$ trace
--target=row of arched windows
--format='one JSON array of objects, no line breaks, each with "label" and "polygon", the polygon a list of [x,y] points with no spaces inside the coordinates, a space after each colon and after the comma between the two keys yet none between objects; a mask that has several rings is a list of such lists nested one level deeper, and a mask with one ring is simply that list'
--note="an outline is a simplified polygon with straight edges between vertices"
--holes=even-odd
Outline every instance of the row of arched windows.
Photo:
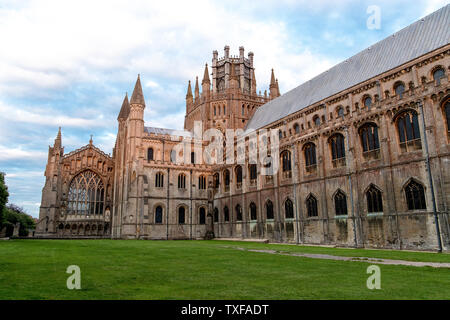
[{"label": "row of arched windows", "polygon": [[[446,76],[444,67],[440,67],[435,68],[432,73],[433,79],[436,85],[440,85],[442,80]],[[401,81],[396,81],[393,86],[393,91],[400,99],[403,98],[404,94],[406,90],[406,85]],[[361,104],[368,109],[370,109],[373,103],[373,98],[369,95],[364,95],[361,100]],[[343,118],[345,113],[343,106],[339,105],[336,109],[335,113],[338,118]],[[312,120],[315,126],[320,126],[322,122],[319,116],[315,115]],[[298,123],[294,123],[293,127],[295,134],[300,133],[300,127]],[[390,94],[390,90],[386,90],[384,93],[385,98],[389,98]],[[408,85],[410,90],[414,90],[414,83],[410,82]],[[375,94],[375,102],[379,101],[379,96]],[[421,80],[426,82],[426,77]],[[283,135],[281,133],[279,138],[281,139]],[[303,130],[303,124],[302,127]]]},{"label": "row of arched windows", "polygon": [[[161,172],[157,172],[155,176],[155,187],[159,188],[163,188],[164,186],[164,174]],[[182,173],[181,172],[178,176],[178,188],[181,189],[185,189],[186,187],[186,175]],[[206,176],[202,175],[200,175],[198,179],[198,188],[201,190],[205,190],[207,186],[206,183]]]},{"label": "row of arched windows", "polygon": [[[404,193],[408,210],[426,210],[425,194],[424,187],[418,181],[412,180],[404,187]],[[367,209],[367,213],[379,213],[383,212],[383,203],[382,192],[375,185],[371,184],[365,193]],[[348,215],[347,196],[342,190],[338,189],[333,197],[335,216],[344,216]],[[318,201],[315,195],[310,193],[305,200],[306,212],[307,217],[318,217]],[[288,198],[284,203],[284,211],[286,220],[294,218],[294,209],[293,202]],[[274,208],[271,200],[267,200],[265,206],[266,220],[274,220]],[[249,208],[250,220],[257,220],[257,208],[254,202],[250,202]],[[238,203],[235,208],[236,217],[236,221],[242,221],[242,208]],[[224,207],[224,222],[230,221],[229,216],[229,210],[227,206]],[[218,208],[214,209],[214,221],[218,223]]]}]

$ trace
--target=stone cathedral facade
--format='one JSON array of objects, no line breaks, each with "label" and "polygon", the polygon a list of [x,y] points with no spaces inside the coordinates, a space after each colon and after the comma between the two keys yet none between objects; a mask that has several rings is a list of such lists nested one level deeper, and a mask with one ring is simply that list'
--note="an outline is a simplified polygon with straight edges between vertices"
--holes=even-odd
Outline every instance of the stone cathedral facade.
[{"label": "stone cathedral facade", "polygon": [[[139,75],[130,100],[126,95],[118,115],[118,130],[112,157],[95,147],[91,139],[88,145],[65,155],[60,130],[49,152],[37,231],[39,237],[100,237],[130,239],[177,239],[236,238],[265,239],[275,242],[406,249],[450,249],[450,28],[450,4],[403,29],[281,96],[273,70],[268,92],[257,92],[253,52],[244,55],[244,47],[239,47],[239,55],[230,55],[230,48],[226,45],[223,58],[214,50],[211,65],[206,65],[201,83],[196,78],[194,88],[188,82],[184,131],[146,127],[143,118],[146,106]],[[231,143],[223,141],[223,152],[215,155],[221,158],[234,153],[240,161],[217,163],[202,161],[204,150],[215,138],[207,139],[203,133],[213,129],[225,136],[232,129],[236,134]],[[258,145],[263,139],[271,148],[264,161],[259,161]],[[279,162],[279,169],[268,175],[266,169]],[[261,139],[264,128],[275,134]],[[200,136],[195,132],[200,124]],[[252,161],[252,151],[258,161]]]}]

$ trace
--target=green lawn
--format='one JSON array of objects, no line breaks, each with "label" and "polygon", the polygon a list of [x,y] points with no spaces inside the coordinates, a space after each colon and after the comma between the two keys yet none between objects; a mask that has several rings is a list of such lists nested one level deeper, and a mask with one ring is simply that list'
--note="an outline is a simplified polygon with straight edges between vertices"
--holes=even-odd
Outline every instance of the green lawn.
[{"label": "green lawn", "polygon": [[[12,240],[0,242],[0,299],[450,299],[450,268],[441,268],[381,265],[381,290],[369,290],[366,286],[368,263],[317,259],[234,250],[234,247],[340,255],[397,259],[416,261],[450,262],[450,254],[443,254],[372,250],[361,250],[251,243],[247,242],[205,241],[66,240]],[[81,269],[81,290],[68,290],[66,286],[66,268],[70,265],[78,265]]]}]

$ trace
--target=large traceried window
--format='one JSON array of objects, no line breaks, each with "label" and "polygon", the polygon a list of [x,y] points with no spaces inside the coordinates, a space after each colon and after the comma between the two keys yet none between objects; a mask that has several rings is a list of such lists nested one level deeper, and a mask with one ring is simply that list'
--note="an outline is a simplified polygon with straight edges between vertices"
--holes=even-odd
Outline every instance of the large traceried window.
[{"label": "large traceried window", "polygon": [[105,190],[104,185],[100,177],[92,171],[88,170],[80,173],[74,177],[69,187],[68,202],[68,214],[91,215],[103,215],[105,196]]},{"label": "large traceried window", "polygon": [[396,119],[397,129],[399,137],[400,147],[403,152],[409,152],[407,151],[417,150],[421,149],[421,139],[418,120],[418,113],[412,110],[409,110],[398,115]]},{"label": "large traceried window", "polygon": [[409,210],[425,210],[426,208],[425,196],[424,187],[419,183],[413,180],[408,183],[408,184],[405,188],[405,193],[408,209]]}]

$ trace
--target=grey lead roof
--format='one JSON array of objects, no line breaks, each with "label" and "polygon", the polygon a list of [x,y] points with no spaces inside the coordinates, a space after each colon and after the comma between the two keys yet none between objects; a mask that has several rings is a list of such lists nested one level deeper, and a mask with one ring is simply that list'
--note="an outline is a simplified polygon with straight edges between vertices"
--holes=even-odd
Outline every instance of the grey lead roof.
[{"label": "grey lead roof", "polygon": [[450,40],[450,3],[444,7],[366,49],[279,97],[258,108],[246,127],[246,131],[259,129],[280,119],[340,92],[385,72],[434,50],[449,44]]},{"label": "grey lead roof", "polygon": [[180,137],[189,137],[193,135],[190,132],[182,130],[169,129],[163,128],[150,127],[146,127],[145,126],[144,131],[150,134],[161,135],[170,135]]}]

